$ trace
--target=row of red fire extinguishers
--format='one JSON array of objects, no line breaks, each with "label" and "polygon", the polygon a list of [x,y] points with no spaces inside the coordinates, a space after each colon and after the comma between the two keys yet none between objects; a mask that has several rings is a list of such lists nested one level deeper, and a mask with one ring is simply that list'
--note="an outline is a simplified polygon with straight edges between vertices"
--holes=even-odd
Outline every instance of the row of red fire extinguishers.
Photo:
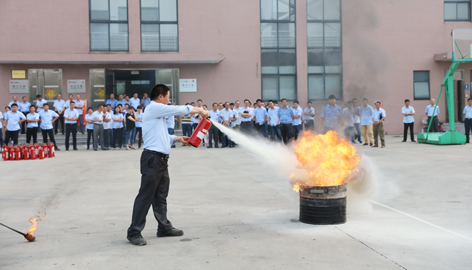
[{"label": "row of red fire extinguishers", "polygon": [[3,145],[2,148],[2,158],[4,161],[23,160],[32,160],[39,159],[41,160],[45,158],[51,158],[55,157],[55,149],[53,143],[49,143],[40,145],[39,144],[33,145],[19,145],[15,147]]}]

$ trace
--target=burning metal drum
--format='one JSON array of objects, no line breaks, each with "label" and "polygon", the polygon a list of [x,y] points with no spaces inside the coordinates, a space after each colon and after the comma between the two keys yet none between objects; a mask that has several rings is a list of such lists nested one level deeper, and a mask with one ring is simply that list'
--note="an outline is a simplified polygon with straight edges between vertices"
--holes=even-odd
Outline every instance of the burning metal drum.
[{"label": "burning metal drum", "polygon": [[346,185],[321,187],[315,186],[305,187],[307,186],[301,186],[299,190],[300,198],[300,215],[299,220],[304,223],[318,225],[325,225],[342,224],[346,222],[346,207],[347,189]]}]

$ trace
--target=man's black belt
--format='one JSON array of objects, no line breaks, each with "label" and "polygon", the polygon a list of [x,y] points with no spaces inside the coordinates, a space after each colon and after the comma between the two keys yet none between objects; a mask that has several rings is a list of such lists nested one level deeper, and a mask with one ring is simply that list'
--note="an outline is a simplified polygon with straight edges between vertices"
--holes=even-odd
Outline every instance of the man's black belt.
[{"label": "man's black belt", "polygon": [[162,158],[163,159],[167,160],[169,159],[169,155],[165,154],[159,152],[146,149],[144,149],[145,152],[149,152],[150,153],[158,156]]}]

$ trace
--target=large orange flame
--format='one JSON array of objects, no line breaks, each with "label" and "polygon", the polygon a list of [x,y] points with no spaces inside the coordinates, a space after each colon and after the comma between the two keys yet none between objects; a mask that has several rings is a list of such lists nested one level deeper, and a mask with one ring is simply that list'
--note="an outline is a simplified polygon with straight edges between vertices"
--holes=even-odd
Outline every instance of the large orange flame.
[{"label": "large orange flame", "polygon": [[32,236],[37,228],[37,220],[44,216],[44,214],[41,214],[39,217],[37,216],[29,219],[29,221],[33,223],[33,224],[29,229],[27,233],[27,235],[31,235]]},{"label": "large orange flame", "polygon": [[301,186],[332,186],[343,185],[348,176],[354,171],[360,160],[355,148],[349,142],[344,139],[338,139],[338,133],[334,131],[330,131],[323,135],[318,135],[311,132],[304,132],[302,138],[295,142],[294,147],[297,157],[301,164],[301,168],[305,169],[309,175],[309,179],[293,179],[298,181],[294,185],[294,190],[298,192]]}]

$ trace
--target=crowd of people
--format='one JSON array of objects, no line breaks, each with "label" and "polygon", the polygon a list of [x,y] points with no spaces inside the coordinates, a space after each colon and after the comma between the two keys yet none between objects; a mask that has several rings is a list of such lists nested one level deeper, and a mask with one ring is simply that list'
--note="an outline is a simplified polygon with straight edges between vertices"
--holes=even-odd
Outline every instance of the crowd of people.
[{"label": "crowd of people", "polygon": [[[52,107],[38,94],[35,106],[28,102],[25,95],[20,102],[15,95],[12,101],[5,108],[5,113],[0,112],[0,145],[12,143],[17,145],[19,133],[26,134],[26,144],[38,143],[37,133],[41,131],[43,143],[53,142],[57,151],[60,151],[54,138],[60,130],[65,137],[65,149],[69,150],[71,134],[73,150],[77,150],[77,133],[87,134],[87,151],[91,145],[94,150],[122,149],[131,150],[140,149],[143,144],[142,124],[145,108],[152,102],[146,92],[141,100],[136,92],[131,99],[128,95],[119,95],[117,100],[112,93],[109,99],[94,108],[88,107],[83,118],[84,104],[79,94],[75,99],[71,93],[65,101],[59,94]],[[251,135],[258,135],[265,138],[287,144],[293,140],[297,140],[301,130],[315,130],[315,111],[310,100],[303,109],[296,99],[291,105],[285,98],[278,102],[274,100],[263,102],[260,98],[253,104],[247,98],[243,101],[212,103],[210,108],[200,100],[185,104],[208,110],[210,118],[227,127]],[[357,98],[344,103],[342,108],[338,104],[335,96],[331,95],[320,113],[318,128],[318,133],[325,133],[331,130],[343,131],[346,138],[352,142],[374,147],[386,147],[383,123],[386,119],[386,112],[380,101],[375,101],[373,108],[365,97],[359,107]],[[203,141],[203,146],[210,148],[233,148],[236,144],[216,127],[212,126]],[[411,142],[415,142],[414,129],[414,119],[415,111],[407,98],[401,110],[404,126],[403,142],[407,141],[409,130]],[[181,124],[183,135],[190,137],[201,120],[199,115],[181,115]],[[431,104],[426,107],[425,114],[428,118],[428,123],[432,120],[430,132],[438,132],[438,116],[440,110],[433,98]],[[469,134],[472,130],[472,98],[468,98],[468,105],[464,109],[467,143],[470,143]],[[174,135],[175,117],[166,117],[168,133]],[[3,139],[3,124],[5,128],[5,139]],[[176,147],[174,142],[172,148]]]}]

